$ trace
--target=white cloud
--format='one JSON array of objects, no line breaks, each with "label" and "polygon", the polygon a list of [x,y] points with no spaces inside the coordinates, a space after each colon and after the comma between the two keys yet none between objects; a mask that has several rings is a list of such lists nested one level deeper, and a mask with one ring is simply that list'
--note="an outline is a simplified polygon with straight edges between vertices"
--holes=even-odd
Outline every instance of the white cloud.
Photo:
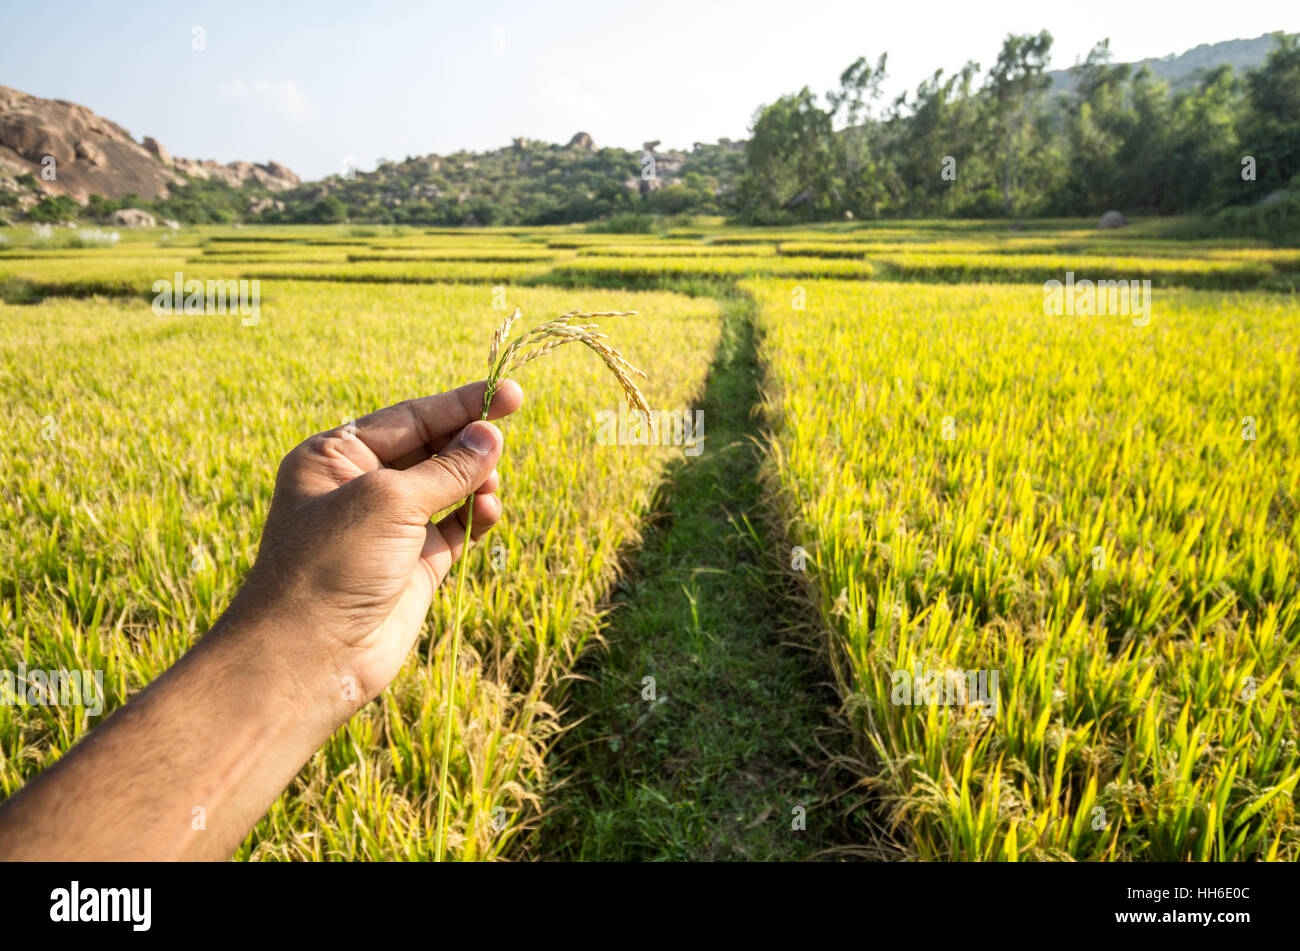
[{"label": "white cloud", "polygon": [[298,88],[295,81],[283,81],[279,82],[261,81],[247,84],[238,78],[220,87],[221,97],[253,106],[275,114],[295,118],[306,118],[314,112],[313,106]]}]

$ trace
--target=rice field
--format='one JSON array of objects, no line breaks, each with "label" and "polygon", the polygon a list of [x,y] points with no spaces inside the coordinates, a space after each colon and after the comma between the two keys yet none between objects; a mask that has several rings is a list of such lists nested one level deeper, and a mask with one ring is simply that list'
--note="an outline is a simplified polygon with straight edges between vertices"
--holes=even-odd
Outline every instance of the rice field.
[{"label": "rice field", "polygon": [[[619,348],[650,376],[642,387],[651,408],[704,406],[726,348],[752,336],[761,400],[745,437],[761,445],[760,490],[771,526],[729,509],[724,525],[772,556],[734,569],[779,598],[776,626],[806,632],[800,663],[838,691],[826,749],[806,749],[811,769],[830,783],[822,856],[939,860],[1295,860],[1300,857],[1297,661],[1300,657],[1300,319],[1300,254],[1247,242],[1165,242],[1148,225],[1098,234],[1080,222],[1052,222],[1012,232],[997,223],[911,223],[774,230],[705,225],[656,236],[597,234],[567,228],[450,230],[304,226],[124,233],[111,243],[0,231],[0,381],[12,435],[0,449],[0,648],[6,667],[103,669],[108,715],[176,660],[219,617],[253,559],[279,459],[303,438],[385,405],[481,378],[485,348],[506,310],[520,307],[531,324],[570,310],[637,310],[616,329]],[[699,463],[681,446],[602,446],[594,414],[620,408],[603,367],[569,347],[518,372],[528,403],[504,424],[503,521],[471,555],[456,695],[446,685],[453,608],[444,589],[401,676],[318,752],[236,853],[239,860],[431,859],[435,851],[439,765],[450,723],[449,857],[469,861],[585,853],[538,838],[562,787],[574,785],[562,738],[589,713],[572,694],[575,673],[602,662],[615,602],[634,604],[643,585],[627,575],[645,533],[674,513],[674,472]],[[0,705],[0,797],[55,760],[96,722],[73,708]],[[1151,281],[1151,318],[1046,315],[1043,283],[1081,278]],[[258,280],[261,315],[157,312],[155,282]],[[760,854],[779,856],[789,802],[762,803],[735,791],[745,829],[769,830]],[[710,667],[709,614],[689,596],[686,626],[682,663]],[[719,787],[731,790],[763,751],[747,750]],[[743,718],[735,690],[716,689],[720,712]],[[629,820],[618,835],[669,836],[661,827]],[[688,568],[705,557],[689,548],[663,554]],[[701,795],[668,804],[676,812],[705,809]]]},{"label": "rice field", "polygon": [[[770,376],[771,477],[790,514],[790,538],[809,552],[807,575],[835,646],[835,671],[862,744],[862,772],[877,789],[903,849],[924,859],[1294,860],[1300,852],[1294,795],[1300,775],[1296,666],[1300,637],[1298,497],[1300,317],[1292,295],[1169,290],[1157,297],[1151,324],[1138,328],[1122,317],[1045,317],[1039,286],[820,283],[808,289],[806,311],[792,311],[788,284],[754,282]],[[998,681],[990,692],[973,672]]]}]

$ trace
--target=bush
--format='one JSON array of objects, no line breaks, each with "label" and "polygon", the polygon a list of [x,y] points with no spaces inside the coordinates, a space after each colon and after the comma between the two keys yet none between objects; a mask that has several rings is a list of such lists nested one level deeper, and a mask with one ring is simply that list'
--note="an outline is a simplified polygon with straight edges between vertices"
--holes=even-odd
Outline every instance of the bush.
[{"label": "bush", "polygon": [[347,209],[339,199],[333,196],[329,196],[316,202],[311,208],[309,213],[312,221],[329,224],[342,222],[345,218]]},{"label": "bush", "polygon": [[80,205],[66,194],[57,196],[47,196],[27,211],[27,219],[38,222],[53,223],[76,219],[81,211]]},{"label": "bush", "polygon": [[1283,191],[1281,200],[1267,205],[1230,206],[1210,215],[1179,219],[1164,229],[1164,235],[1171,238],[1192,240],[1223,237],[1242,237],[1263,239],[1275,245],[1300,246],[1300,184],[1296,184]]},{"label": "bush", "polygon": [[650,234],[654,232],[657,219],[651,215],[634,212],[628,212],[615,215],[605,220],[594,222],[586,226],[585,230],[590,233],[633,234]]},{"label": "bush", "polygon": [[121,202],[98,194],[92,194],[88,199],[85,211],[88,216],[101,221],[109,218],[112,214],[123,206]]}]

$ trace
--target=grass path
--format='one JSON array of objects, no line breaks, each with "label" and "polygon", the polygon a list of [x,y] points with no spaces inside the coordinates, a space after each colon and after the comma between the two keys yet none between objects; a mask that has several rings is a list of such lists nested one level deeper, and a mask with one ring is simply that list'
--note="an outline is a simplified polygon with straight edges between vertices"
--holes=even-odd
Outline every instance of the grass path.
[{"label": "grass path", "polygon": [[[579,721],[558,744],[554,771],[564,784],[546,803],[551,810],[534,849],[538,857],[583,860],[804,860],[835,844],[831,783],[820,774],[818,741],[837,704],[815,652],[790,629],[800,610],[779,567],[787,563],[767,522],[757,477],[762,454],[753,441],[759,375],[752,327],[752,300],[735,295],[726,298],[725,330],[703,400],[705,443],[702,454],[684,460],[673,470],[640,546],[613,595],[614,612],[605,634],[609,650],[595,649],[579,665],[580,680],[571,690],[567,722]],[[801,806],[805,829],[794,829]]]}]

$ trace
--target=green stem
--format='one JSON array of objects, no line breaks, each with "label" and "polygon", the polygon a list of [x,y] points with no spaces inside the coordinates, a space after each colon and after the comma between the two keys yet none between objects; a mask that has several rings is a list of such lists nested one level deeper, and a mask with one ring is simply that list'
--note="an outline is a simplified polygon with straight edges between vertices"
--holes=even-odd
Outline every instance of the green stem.
[{"label": "green stem", "polygon": [[[447,793],[447,784],[454,709],[465,579],[468,572],[468,556],[472,538],[473,510],[476,497],[472,491],[468,499],[464,539],[456,588],[452,646],[447,691],[447,708],[446,712],[439,785],[439,816],[435,855],[435,862],[442,862],[445,844],[448,800]],[[490,379],[485,391],[484,406],[481,419],[486,419],[496,386],[494,380]]]},{"label": "green stem", "polygon": [[447,782],[455,698],[455,689],[459,647],[464,585],[468,562],[468,554],[472,530],[474,500],[475,496],[471,493],[466,520],[465,538],[456,589],[455,606],[455,616],[448,683],[447,705],[439,785],[439,819],[435,859],[436,863],[443,860],[447,816]]}]

